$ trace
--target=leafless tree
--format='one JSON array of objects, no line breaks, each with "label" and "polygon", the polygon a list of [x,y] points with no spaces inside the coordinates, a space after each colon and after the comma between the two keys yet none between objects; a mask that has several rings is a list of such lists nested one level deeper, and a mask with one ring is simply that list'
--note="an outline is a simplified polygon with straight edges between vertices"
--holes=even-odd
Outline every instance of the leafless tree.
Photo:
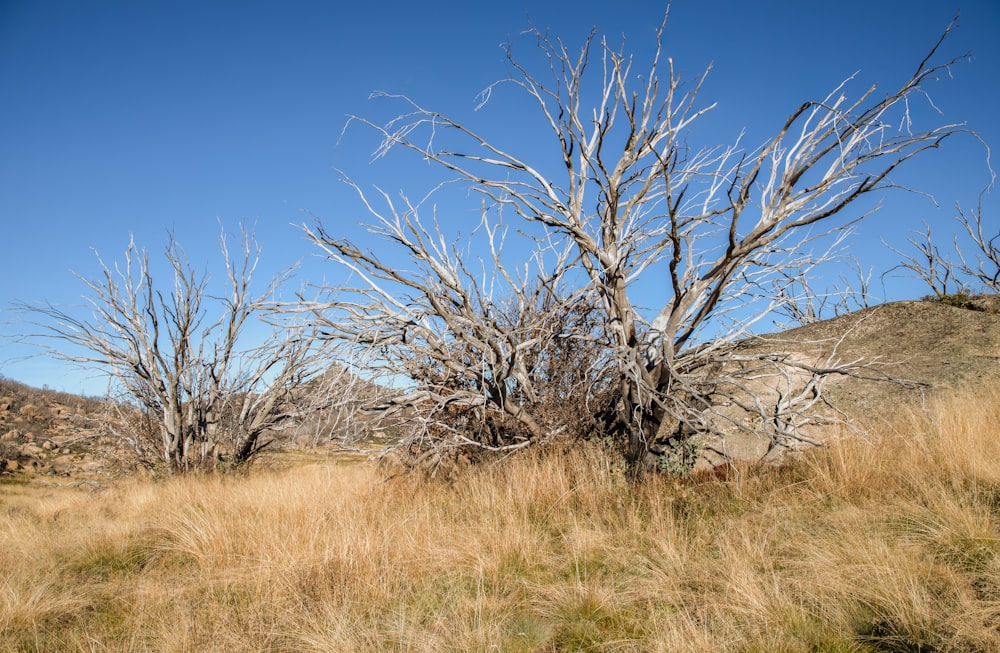
[{"label": "leafless tree", "polygon": [[958,270],[975,284],[989,292],[1000,293],[1000,228],[992,235],[985,229],[981,201],[970,214],[963,210],[960,205],[956,205],[957,214],[956,219],[970,238],[976,251],[975,261],[967,261],[956,239],[955,249],[958,256]]},{"label": "leafless tree", "polygon": [[907,241],[915,253],[910,254],[887,245],[888,248],[900,257],[900,262],[884,274],[888,275],[897,270],[905,270],[919,278],[932,292],[934,297],[940,299],[952,294],[962,294],[968,292],[961,273],[956,265],[934,242],[930,225],[924,222],[924,232],[915,232]]},{"label": "leafless tree", "polygon": [[[481,226],[491,247],[473,271],[469,251],[446,246],[435,214],[430,221],[418,215],[422,202],[397,208],[384,192],[378,208],[359,190],[376,221],[375,233],[402,248],[417,267],[412,273],[318,227],[308,230],[313,239],[360,280],[354,301],[329,307],[349,316],[347,328],[333,335],[385,348],[384,367],[416,385],[398,400],[410,405],[426,401],[441,409],[451,405],[490,405],[518,423],[519,434],[504,446],[523,446],[554,435],[563,427],[545,420],[532,393],[538,386],[523,354],[567,340],[589,346],[596,364],[580,385],[609,390],[615,432],[634,465],[644,460],[654,439],[747,428],[768,430],[775,442],[793,442],[809,421],[822,378],[855,372],[858,364],[824,360],[822,365],[769,354],[734,365],[734,346],[783,301],[762,291],[772,278],[793,278],[826,259],[811,253],[814,246],[833,239],[866,214],[846,212],[865,196],[893,186],[891,172],[909,159],[931,149],[962,128],[951,123],[919,130],[911,119],[911,103],[925,91],[925,85],[957,61],[933,62],[948,31],[899,87],[880,93],[873,84],[850,100],[853,75],[820,100],[803,102],[762,146],[747,151],[741,144],[695,150],[688,145],[691,126],[713,107],[698,104],[704,75],[687,85],[663,52],[664,23],[656,32],[656,53],[643,71],[627,52],[592,33],[578,52],[535,28],[530,31],[542,64],[536,69],[505,49],[512,76],[485,89],[480,109],[506,87],[513,87],[534,106],[551,144],[549,160],[521,157],[516,143],[504,144],[404,96],[385,96],[406,106],[405,112],[383,125],[355,116],[382,136],[376,157],[400,148],[414,152],[482,197]],[[507,220],[520,249],[533,252],[526,274],[513,275],[499,247]],[[778,392],[773,402],[750,383],[764,365],[799,385]],[[650,310],[635,300],[634,283],[655,277],[663,293]],[[604,406],[586,404],[600,394],[584,390],[578,409],[596,416]],[[736,395],[746,389],[751,395],[738,401],[757,421],[730,413]],[[495,291],[501,288],[511,299],[510,312],[498,312]],[[466,445],[466,431],[435,442]],[[565,322],[578,315],[598,315],[596,324]],[[811,401],[781,400],[804,391]]]},{"label": "leafless tree", "polygon": [[834,286],[821,291],[817,290],[817,276],[813,267],[797,268],[792,270],[776,269],[773,278],[769,280],[769,288],[761,289],[777,299],[773,309],[773,322],[778,329],[786,329],[804,326],[829,319],[861,309],[869,307],[872,302],[871,278],[874,270],[870,267],[866,270],[857,258],[837,249],[847,240],[849,233],[844,231],[819,258],[825,267],[850,268],[853,277],[841,271]]},{"label": "leafless tree", "polygon": [[164,251],[172,276],[166,285],[155,279],[147,251],[130,241],[122,265],[108,266],[101,260],[101,276],[93,279],[77,276],[87,286],[86,307],[81,310],[49,304],[20,306],[39,330],[28,337],[55,358],[100,369],[109,376],[113,411],[108,422],[114,436],[136,454],[142,463],[174,472],[246,464],[272,442],[279,433],[335,403],[331,388],[340,380],[331,365],[330,343],[316,338],[316,328],[275,314],[278,290],[288,278],[289,271],[272,278],[255,294],[253,282],[261,251],[251,230],[243,226],[234,241],[240,249],[232,253],[225,232],[219,240],[229,289],[223,297],[210,294],[208,274],[197,274],[172,236]]},{"label": "leafless tree", "polygon": [[434,470],[445,458],[461,453],[512,451],[569,430],[574,435],[593,430],[599,403],[607,397],[610,366],[596,308],[587,288],[567,291],[564,276],[570,269],[570,248],[539,244],[528,260],[513,264],[504,261],[505,227],[499,223],[490,223],[486,214],[475,235],[487,255],[475,265],[457,243],[448,245],[437,226],[429,228],[420,221],[420,205],[403,197],[396,203],[383,192],[379,209],[360,194],[377,221],[370,231],[403,249],[408,271],[329,233],[320,225],[305,230],[330,258],[352,271],[360,283],[356,288],[337,288],[337,295],[348,298],[317,310],[318,323],[329,339],[350,343],[370,362],[370,371],[391,385],[393,377],[405,380],[405,386],[376,407],[387,412],[408,411],[418,427],[404,443],[414,455],[414,463]]},{"label": "leafless tree", "polygon": [[[901,262],[889,270],[886,274],[901,269],[921,280],[938,300],[958,301],[964,304],[971,299],[971,294],[979,292],[1000,293],[1000,231],[991,236],[984,223],[981,203],[969,214],[957,203],[955,219],[960,226],[959,233],[953,234],[953,253],[942,252],[936,243],[930,225],[925,223],[923,232],[915,232],[907,241],[915,252],[909,253],[887,246],[901,258]],[[970,246],[974,251],[974,259],[966,254]],[[963,246],[963,233],[968,237]]]}]

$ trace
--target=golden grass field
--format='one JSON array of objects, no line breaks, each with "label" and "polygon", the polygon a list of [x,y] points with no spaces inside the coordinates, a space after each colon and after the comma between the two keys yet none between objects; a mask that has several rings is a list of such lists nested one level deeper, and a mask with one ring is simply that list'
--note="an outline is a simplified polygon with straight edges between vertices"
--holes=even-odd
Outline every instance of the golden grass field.
[{"label": "golden grass field", "polygon": [[0,487],[0,650],[20,651],[1000,651],[1000,391],[1000,385],[956,394],[921,411],[885,417],[860,438],[847,438],[778,469],[747,469],[724,478],[649,478],[635,486],[593,451],[525,456],[468,472],[450,484],[410,477],[381,482],[377,470],[362,464],[311,464],[247,474],[121,482],[101,491],[8,483]]}]

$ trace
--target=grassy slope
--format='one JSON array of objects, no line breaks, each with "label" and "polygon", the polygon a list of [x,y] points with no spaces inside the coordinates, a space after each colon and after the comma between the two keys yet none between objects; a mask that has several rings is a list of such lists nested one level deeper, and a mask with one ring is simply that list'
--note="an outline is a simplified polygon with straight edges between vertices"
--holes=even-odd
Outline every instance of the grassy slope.
[{"label": "grassy slope", "polygon": [[1000,385],[944,400],[927,414],[898,415],[874,427],[868,440],[849,440],[780,469],[746,471],[729,479],[653,480],[632,487],[598,458],[582,454],[517,459],[505,465],[476,471],[452,485],[403,479],[381,484],[365,465],[309,466],[242,477],[198,477],[120,485],[101,493],[9,484],[0,490],[0,650],[85,651],[563,651],[838,651],[1000,651]]}]

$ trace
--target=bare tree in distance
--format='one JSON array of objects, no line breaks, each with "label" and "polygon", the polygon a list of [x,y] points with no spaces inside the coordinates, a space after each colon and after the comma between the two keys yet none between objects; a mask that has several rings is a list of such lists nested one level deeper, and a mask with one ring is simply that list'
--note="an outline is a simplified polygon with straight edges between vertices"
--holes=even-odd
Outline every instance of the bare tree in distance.
[{"label": "bare tree in distance", "polygon": [[[378,95],[403,104],[404,112],[384,125],[354,116],[381,136],[377,158],[402,147],[481,196],[480,230],[491,244],[514,236],[532,254],[523,274],[514,275],[495,244],[480,261],[460,246],[447,246],[430,200],[414,203],[357,189],[376,221],[373,232],[403,250],[417,269],[412,272],[380,262],[382,257],[318,227],[306,229],[316,243],[360,281],[350,302],[330,303],[331,319],[342,326],[331,335],[385,351],[383,366],[414,383],[396,402],[414,407],[428,401],[437,406],[492,403],[524,427],[501,446],[521,447],[553,437],[565,427],[530,412],[538,386],[521,355],[533,347],[568,341],[586,347],[596,366],[567,399],[595,418],[610,405],[609,432],[619,438],[630,462],[638,469],[658,438],[681,442],[696,434],[728,435],[737,429],[765,434],[778,447],[809,440],[804,427],[820,421],[822,380],[835,375],[864,374],[862,361],[806,363],[787,353],[736,354],[736,343],[789,298],[773,292],[773,283],[790,290],[802,273],[830,259],[827,244],[869,213],[860,200],[893,186],[891,172],[964,128],[956,123],[918,129],[910,108],[929,82],[959,60],[935,61],[949,27],[911,75],[887,93],[869,85],[852,98],[853,75],[822,99],[803,102],[762,145],[748,151],[740,143],[694,150],[689,143],[691,128],[712,106],[699,105],[698,95],[708,72],[687,85],[663,50],[664,22],[656,32],[656,53],[642,70],[625,49],[591,33],[577,52],[536,28],[528,30],[541,63],[536,69],[505,49],[512,76],[486,88],[480,108],[508,86],[533,105],[550,142],[550,161],[521,156],[516,142],[503,143],[403,96]],[[645,309],[636,302],[633,285],[653,278],[661,291],[656,304]],[[497,446],[459,437],[431,438],[429,448]],[[763,390],[759,380],[766,373],[796,386]],[[500,290],[507,295],[513,316],[497,320]],[[524,323],[562,325],[541,330],[555,341],[541,339]],[[566,324],[567,315],[588,315],[585,325]],[[512,407],[511,396],[529,397]]]},{"label": "bare tree in distance", "polygon": [[871,294],[871,280],[874,270],[871,266],[866,270],[855,256],[840,257],[840,262],[848,264],[853,273],[853,279],[842,272],[838,275],[839,285],[821,292],[816,290],[807,270],[796,270],[794,277],[778,269],[777,277],[771,281],[772,294],[781,301],[774,309],[776,326],[780,329],[785,329],[804,326],[829,319],[871,306],[873,301]]},{"label": "bare tree in distance", "polygon": [[[907,242],[915,252],[908,253],[888,245],[885,246],[900,257],[900,262],[884,273],[883,278],[897,270],[905,270],[919,278],[933,294],[935,298],[940,299],[954,294],[958,295],[967,294],[967,275],[963,276],[956,263],[935,244],[930,225],[925,222],[923,232],[914,231]],[[957,239],[954,245],[958,251]]]},{"label": "bare tree in distance", "polygon": [[273,277],[255,292],[253,282],[262,251],[250,229],[244,224],[233,241],[239,249],[232,252],[225,232],[219,242],[226,275],[226,294],[211,295],[208,274],[197,274],[172,235],[163,252],[171,274],[168,280],[155,279],[148,252],[130,240],[122,263],[109,266],[101,261],[101,277],[91,279],[76,275],[88,289],[86,312],[48,304],[19,306],[40,330],[26,337],[52,357],[103,371],[110,378],[111,411],[107,428],[149,468],[165,468],[169,473],[243,465],[253,460],[279,433],[325,410],[334,410],[337,402],[330,389],[338,380],[328,341],[317,339],[315,328],[276,313],[278,289],[289,279],[290,270]]},{"label": "bare tree in distance", "polygon": [[[925,298],[972,306],[975,293],[983,292],[993,294],[1000,293],[1000,230],[991,236],[984,222],[981,201],[973,211],[967,212],[957,203],[955,219],[961,229],[952,235],[953,252],[943,252],[933,236],[931,227],[925,222],[923,232],[915,232],[907,241],[913,251],[907,252],[885,245],[892,251],[901,257],[901,262],[886,272],[884,276],[900,269],[920,280],[932,293]],[[968,237],[963,250],[962,233]],[[975,252],[971,256],[966,253],[970,248]]]},{"label": "bare tree in distance", "polygon": [[967,260],[956,240],[955,250],[958,256],[957,269],[974,284],[990,293],[1000,293],[1000,227],[997,227],[997,232],[991,236],[985,224],[984,224],[981,201],[971,213],[964,211],[960,205],[956,204],[956,219],[962,228],[970,238],[975,251],[975,261]]}]

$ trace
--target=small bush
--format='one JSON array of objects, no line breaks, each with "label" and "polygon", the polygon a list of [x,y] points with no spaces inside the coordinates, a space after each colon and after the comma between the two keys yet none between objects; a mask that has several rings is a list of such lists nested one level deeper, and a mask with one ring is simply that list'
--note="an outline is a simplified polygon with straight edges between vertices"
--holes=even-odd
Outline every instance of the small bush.
[{"label": "small bush", "polygon": [[946,305],[973,311],[995,313],[996,311],[991,309],[982,296],[973,295],[963,291],[941,295],[928,295],[923,297],[921,301],[927,301],[940,303]]}]

